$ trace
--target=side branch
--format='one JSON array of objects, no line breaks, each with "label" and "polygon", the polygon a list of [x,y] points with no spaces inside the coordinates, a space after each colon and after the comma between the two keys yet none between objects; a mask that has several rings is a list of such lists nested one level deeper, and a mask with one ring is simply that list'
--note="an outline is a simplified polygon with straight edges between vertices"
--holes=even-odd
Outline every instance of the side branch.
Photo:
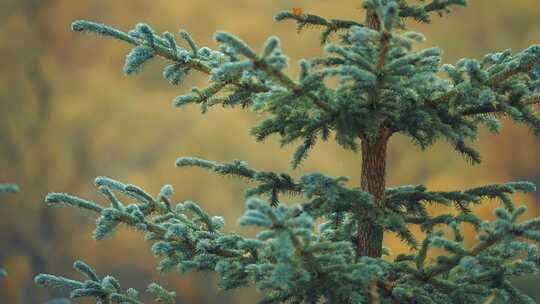
[{"label": "side branch", "polygon": [[[83,20],[73,22],[72,26],[72,30],[78,32],[94,33],[103,36],[117,39],[128,43],[134,46],[148,45],[147,41],[132,36],[126,33],[109,26],[91,21]],[[157,55],[163,58],[176,63],[181,64],[187,68],[190,68],[202,72],[209,75],[212,69],[200,60],[193,58],[187,62],[179,60],[173,50],[157,43],[151,45]]]},{"label": "side branch", "polygon": [[[137,229],[141,224],[145,226],[145,230],[153,234],[158,238],[170,242],[175,242],[183,245],[190,250],[192,254],[196,253],[197,244],[186,239],[184,239],[176,235],[170,235],[165,228],[145,219],[138,218],[126,212],[111,208],[107,209],[100,206],[97,203],[80,199],[75,197],[59,193],[49,193],[46,198],[46,202],[50,204],[56,204],[60,203],[92,211],[99,214],[103,217],[113,218],[118,221],[118,222]],[[242,254],[232,251],[220,249],[218,248],[211,253],[225,258],[236,257],[242,257]]]},{"label": "side branch", "polygon": [[442,1],[438,0],[433,0],[431,3],[427,4],[422,7],[427,13],[432,12],[444,10],[448,10],[449,5],[465,5],[467,1],[461,0],[446,0]]},{"label": "side branch", "polygon": [[432,0],[430,3],[421,5],[411,5],[405,4],[400,6],[400,17],[407,18],[411,17],[421,22],[429,23],[431,19],[429,13],[437,12],[441,13],[447,11],[445,12],[449,12],[449,6],[456,5],[465,6],[468,1],[462,0]]},{"label": "side branch", "polygon": [[[159,225],[150,222],[145,220],[145,221],[141,222],[147,226],[147,231],[152,233],[158,237],[163,240],[177,242],[184,245],[190,249],[192,253],[196,253],[196,244],[185,240],[179,237],[174,235],[166,236],[167,230]],[[217,249],[211,253],[216,254],[215,255],[228,258],[233,257],[238,257],[242,256],[241,254],[221,249]],[[142,223],[138,222],[133,218],[124,214],[118,218],[121,222],[131,227],[136,228],[136,225]]]},{"label": "side branch", "polygon": [[[526,211],[526,207],[521,207],[511,212],[507,209],[495,209],[495,215],[498,219],[492,223],[492,228],[495,229],[482,237],[480,242],[469,250],[466,250],[462,247],[450,244],[448,251],[456,253],[455,255],[447,259],[442,263],[417,271],[413,274],[417,279],[425,281],[431,281],[437,276],[447,273],[460,264],[464,257],[478,257],[488,250],[500,244],[505,241],[509,241],[509,238],[523,238],[532,241],[539,241],[538,229],[540,225],[540,221],[538,218],[525,221],[520,224],[515,224],[516,220]],[[463,244],[463,237],[458,231],[457,241]],[[515,254],[513,257],[522,258]],[[505,246],[511,246],[506,243]]]},{"label": "side branch", "polygon": [[19,189],[17,185],[13,184],[0,184],[0,194],[3,193],[15,193],[19,191]]},{"label": "side branch", "polygon": [[262,70],[281,84],[285,87],[298,95],[302,95],[307,97],[318,107],[324,111],[331,114],[335,114],[337,111],[327,104],[323,102],[312,92],[308,92],[304,91],[300,85],[285,74],[284,73],[269,66],[261,61],[255,62],[256,67]]},{"label": "side branch", "polygon": [[[140,34],[142,37],[126,33],[106,25],[84,20],[73,22],[72,27],[73,31],[92,33],[120,40],[137,47],[145,46],[152,49],[156,55],[172,62],[188,70],[193,69],[208,75],[212,74],[213,68],[207,64],[202,59],[197,56],[195,47],[192,41],[188,39],[195,55],[188,58],[179,58],[176,47],[178,47],[171,35],[164,34],[164,38],[157,36],[147,27],[142,26],[138,29],[144,29],[144,33]],[[235,43],[251,53],[245,56],[254,61],[255,66],[263,71],[273,78],[279,83],[290,90],[306,96],[314,102],[321,109],[329,113],[335,113],[335,110],[320,100],[316,95],[311,92],[303,92],[301,86],[280,71],[275,69],[270,66],[262,59],[258,58],[256,54],[236,38],[225,35],[221,35],[225,40],[219,42]],[[215,93],[228,85],[233,85],[239,88],[243,88],[247,86],[238,79],[228,81],[223,81],[217,86],[213,88],[218,90],[210,93]],[[271,90],[268,86],[251,84],[249,86],[251,90],[257,93],[267,92]],[[149,58],[148,54],[144,54],[147,58],[137,59],[139,65]]]},{"label": "side branch", "polygon": [[[473,109],[468,109],[461,112],[463,115],[468,116],[482,114],[491,114],[500,112],[502,110],[496,105],[487,105],[483,106],[477,107]],[[523,98],[521,105],[527,106],[536,105],[540,104],[540,94],[537,94]]]},{"label": "side branch", "polygon": [[322,17],[316,15],[310,14],[304,14],[300,9],[296,9],[292,11],[294,12],[284,11],[277,14],[274,19],[277,21],[290,20],[296,21],[297,25],[298,32],[308,26],[321,27],[325,29],[321,36],[321,43],[325,43],[330,35],[341,30],[346,30],[354,26],[358,26],[362,27],[364,25],[355,21],[348,20],[330,19],[326,19]]},{"label": "side branch", "polygon": [[462,258],[466,256],[476,257],[477,256],[486,250],[497,244],[509,235],[503,234],[491,238],[478,244],[469,251],[463,255],[454,256],[451,260],[444,264],[440,264],[427,268],[423,271],[415,275],[423,280],[429,280],[433,278],[450,270],[459,264]]},{"label": "side branch", "polygon": [[[534,66],[534,62],[527,62],[527,63],[520,65],[516,68],[507,70],[496,74],[486,81],[485,84],[491,88],[494,89],[501,83],[512,77],[522,73],[525,73],[531,70]],[[426,105],[435,107],[440,104],[448,101],[453,98],[461,96],[463,93],[457,88],[452,89],[454,90],[449,91],[435,99],[426,101]]]}]

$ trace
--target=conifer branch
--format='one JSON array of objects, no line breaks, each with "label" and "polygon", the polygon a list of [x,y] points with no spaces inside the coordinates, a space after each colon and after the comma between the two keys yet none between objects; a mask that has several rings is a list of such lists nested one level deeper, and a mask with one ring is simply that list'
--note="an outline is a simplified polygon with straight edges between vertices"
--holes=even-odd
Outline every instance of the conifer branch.
[{"label": "conifer branch", "polygon": [[[509,69],[496,74],[489,78],[485,83],[485,85],[489,86],[491,89],[496,90],[497,86],[503,82],[516,75],[528,72],[534,67],[535,63],[530,61],[521,64],[514,68]],[[426,101],[426,105],[433,107],[437,107],[439,104],[447,102],[451,99],[455,98],[459,98],[463,93],[459,88],[455,88],[449,91],[434,99]]]},{"label": "conifer branch", "polygon": [[321,43],[323,44],[327,42],[329,36],[333,33],[343,30],[347,30],[354,26],[364,26],[364,25],[355,21],[348,20],[330,19],[326,19],[322,17],[316,15],[303,13],[299,8],[299,12],[293,11],[283,11],[278,13],[274,18],[277,21],[292,20],[296,21],[297,25],[297,31],[300,32],[306,27],[312,26],[315,27],[321,27],[325,29],[321,34]]},{"label": "conifer branch", "polygon": [[410,5],[405,1],[401,1],[400,6],[400,17],[406,18],[411,17],[420,22],[429,23],[431,20],[429,14],[433,12],[437,12],[440,16],[445,12],[450,12],[449,7],[455,5],[459,6],[463,6],[467,5],[467,0],[432,0],[430,3],[417,5]]},{"label": "conifer branch", "polygon": [[182,157],[177,159],[176,164],[177,167],[188,167],[193,166],[208,169],[220,175],[240,177],[259,184],[257,187],[250,188],[245,191],[246,198],[253,196],[265,194],[269,197],[272,205],[276,207],[279,203],[278,193],[283,193],[297,195],[303,192],[301,186],[289,175],[284,173],[278,174],[271,172],[260,171],[250,168],[247,163],[237,160],[227,163],[220,164],[216,162],[190,157]]},{"label": "conifer branch", "polygon": [[313,92],[304,90],[301,86],[282,72],[273,68],[261,61],[257,61],[259,62],[255,62],[255,66],[266,72],[270,76],[275,79],[281,84],[291,91],[299,96],[305,96],[309,98],[314,104],[326,113],[334,114],[337,112],[331,106],[324,102],[317,96]]},{"label": "conifer branch", "polygon": [[[95,33],[100,35],[117,39],[124,41],[134,46],[138,46],[147,45],[148,42],[140,38],[136,38],[127,34],[127,33],[120,31],[104,24],[96,23],[92,21],[83,20],[79,20],[72,23],[72,30],[79,32],[84,32]],[[198,59],[192,59],[187,62],[179,59],[170,49],[160,44],[153,44],[152,48],[156,51],[156,55],[173,62],[179,63],[186,67],[202,72],[206,74],[210,74],[211,68]]]},{"label": "conifer branch", "polygon": [[[45,201],[50,204],[63,204],[83,209],[92,211],[101,215],[101,220],[98,220],[98,226],[94,234],[95,239],[102,239],[114,227],[121,223],[136,229],[141,229],[152,234],[154,238],[169,242],[174,242],[183,246],[190,252],[190,255],[195,255],[197,244],[188,239],[176,234],[172,234],[164,227],[148,219],[143,215],[138,216],[136,212],[129,214],[123,206],[117,204],[115,208],[102,208],[99,204],[62,193],[49,193]],[[217,249],[211,253],[223,257],[237,257],[243,255],[239,252]],[[146,201],[139,209],[143,210],[142,214],[150,215],[158,210],[154,207],[150,207]],[[170,214],[171,219],[178,216],[175,214]],[[207,229],[211,229],[211,224],[206,224]],[[165,209],[165,213],[173,212]],[[180,217],[176,219],[184,221]],[[157,205],[157,201],[152,203]],[[99,183],[99,178],[96,183]]]},{"label": "conifer branch", "polygon": [[467,1],[465,0],[433,0],[432,2],[423,6],[423,9],[427,12],[439,11],[442,10],[447,9],[448,6],[455,5],[460,5],[462,6],[466,5]]},{"label": "conifer branch", "polygon": [[477,257],[491,249],[510,237],[525,237],[533,240],[538,238],[538,234],[529,232],[532,230],[536,230],[540,228],[540,221],[536,220],[532,220],[526,221],[521,224],[515,224],[516,220],[527,210],[524,206],[512,211],[512,215],[508,210],[502,209],[495,209],[495,214],[498,218],[492,225],[492,230],[488,230],[487,235],[481,236],[479,243],[469,250],[462,250],[457,254],[436,265],[425,268],[415,273],[416,277],[424,281],[429,281],[437,276],[448,272],[459,264],[464,257]]},{"label": "conifer branch", "polygon": [[[15,193],[19,191],[19,189],[17,185],[13,184],[0,184],[0,195],[5,194],[11,193]],[[0,268],[0,279],[1,279],[5,278],[8,274],[6,270],[2,268]]]},{"label": "conifer branch", "polygon": [[13,184],[0,184],[0,194],[5,193],[15,193],[19,191],[19,189],[17,185]]},{"label": "conifer branch", "polygon": [[[193,40],[189,34],[185,31],[179,32],[183,39],[187,41],[191,49],[193,56],[188,56],[184,53],[179,52],[179,49],[171,34],[165,33],[164,35],[166,43],[154,43],[153,41],[162,39],[151,32],[146,36],[142,36],[135,31],[130,32],[131,34],[120,31],[107,25],[85,20],[80,20],[73,22],[72,27],[73,31],[82,32],[94,33],[102,36],[114,38],[128,43],[136,47],[134,51],[138,48],[151,48],[155,54],[153,53],[147,58],[138,58],[136,53],[132,53],[134,59],[142,60],[134,66],[138,68],[146,60],[156,55],[176,64],[176,66],[170,66],[165,70],[164,75],[172,84],[178,84],[183,76],[178,75],[179,72],[184,74],[191,69],[210,75],[213,68],[203,60],[199,58],[199,53]],[[246,84],[236,80],[228,82],[223,82],[212,85],[210,88],[204,91],[204,95],[198,94],[199,102],[206,102],[209,97],[211,97],[229,85],[232,85],[240,88],[247,87],[254,93],[266,92],[270,89],[265,86],[254,84]],[[195,98],[188,96],[182,96],[175,101],[177,107],[189,102],[196,102]],[[138,71],[131,68],[129,64],[129,56],[128,56],[125,69],[126,73],[128,74]],[[146,27],[142,25],[138,25],[139,30]],[[183,69],[181,72],[178,67]]]},{"label": "conifer branch", "polygon": [[507,201],[507,195],[518,192],[525,193],[529,193],[536,190],[535,185],[529,182],[517,181],[519,182],[511,182],[503,184],[488,185],[461,191],[426,191],[425,187],[421,185],[417,186],[407,186],[395,188],[387,188],[385,196],[386,200],[385,205],[389,207],[394,207],[403,204],[432,203],[440,204],[448,206],[452,202],[460,202],[467,205],[472,204],[479,204],[483,198],[500,198],[507,209],[513,210],[513,205]]},{"label": "conifer branch", "polygon": [[[182,36],[188,41],[194,56],[184,56],[179,59],[178,50],[173,38],[167,35],[168,40],[157,36],[145,25],[138,25],[139,33],[134,32],[130,35],[103,24],[99,24],[91,21],[82,20],[73,22],[72,27],[73,31],[95,33],[103,36],[115,38],[136,46],[135,51],[144,49],[140,48],[151,48],[156,55],[173,62],[177,64],[186,70],[193,69],[199,71],[208,75],[212,75],[213,68],[202,60],[198,58],[199,53],[195,51],[193,40],[184,31]],[[336,112],[330,106],[319,99],[316,95],[311,92],[304,92],[298,84],[282,72],[270,66],[263,60],[258,59],[257,54],[239,40],[228,39],[234,37],[224,33],[218,33],[216,37],[223,42],[236,44],[236,46],[245,51],[244,54],[250,59],[254,61],[255,67],[262,70],[281,84],[292,91],[301,95],[304,95],[310,99],[321,109],[329,113]],[[233,85],[240,88],[247,86],[236,78],[232,80],[219,83],[215,86],[216,90],[212,92],[208,92],[207,98],[212,96],[228,85]],[[133,53],[133,59],[140,60],[140,62],[129,62],[130,58],[128,55],[128,61],[126,67],[137,67],[153,56],[153,52],[145,58],[140,54]],[[262,85],[246,84],[252,93],[260,93],[269,91],[271,88]],[[177,105],[181,105],[187,102],[195,102],[195,99],[175,101]],[[125,70],[129,74],[137,70]],[[179,83],[176,79],[173,83]],[[203,97],[201,100],[206,101]]]},{"label": "conifer branch", "polygon": [[462,258],[466,256],[475,257],[492,247],[496,245],[509,235],[498,235],[498,236],[490,238],[486,241],[484,241],[478,244],[470,250],[462,255],[455,256],[446,261],[444,264],[439,264],[435,266],[428,267],[424,270],[418,273],[417,276],[423,280],[428,281],[433,278],[439,275],[446,273],[459,264]]},{"label": "conifer branch", "polygon": [[[490,104],[492,105],[487,105],[479,106],[469,109],[461,111],[461,115],[467,116],[487,114],[494,114],[501,113],[503,110],[500,105],[494,104]],[[540,94],[533,94],[535,95],[523,97],[518,105],[521,106],[531,106],[540,104]],[[516,105],[511,105],[514,106]]]},{"label": "conifer branch", "polygon": [[271,205],[275,207],[279,204],[279,195],[281,193],[293,196],[302,196],[309,201],[303,204],[302,210],[314,216],[321,215],[328,210],[341,211],[349,211],[354,209],[363,210],[369,209],[372,205],[372,197],[367,193],[358,189],[349,189],[342,184],[350,179],[346,177],[333,178],[317,173],[308,174],[301,176],[297,182],[289,175],[285,173],[277,173],[266,171],[260,171],[249,167],[247,163],[237,160],[227,163],[222,163],[191,157],[182,157],[177,159],[176,163],[177,167],[198,167],[210,170],[219,175],[239,177],[258,184],[257,186],[249,188],[245,191],[245,197],[248,198],[259,195],[266,195],[270,200]]},{"label": "conifer branch", "polygon": [[[81,261],[76,261],[73,265],[74,269],[84,275],[88,279],[84,281],[79,281],[63,277],[46,274],[40,274],[35,277],[36,284],[64,290],[70,291],[70,298],[74,299],[85,298],[95,298],[97,303],[110,304],[116,303],[133,304],[144,304],[139,299],[138,291],[132,288],[127,289],[124,293],[121,289],[119,281],[115,278],[111,276],[107,276],[101,279],[89,265]],[[169,292],[156,283],[152,283],[148,287],[147,291],[153,295],[157,303],[170,304],[174,304],[176,296],[174,292]]]}]

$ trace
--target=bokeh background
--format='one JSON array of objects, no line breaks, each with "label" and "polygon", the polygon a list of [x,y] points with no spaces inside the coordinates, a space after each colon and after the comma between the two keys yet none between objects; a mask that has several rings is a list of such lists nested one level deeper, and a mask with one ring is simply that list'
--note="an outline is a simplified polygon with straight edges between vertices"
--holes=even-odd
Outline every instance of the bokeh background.
[{"label": "bokeh background", "polygon": [[[195,107],[177,111],[171,105],[171,100],[190,87],[204,82],[205,76],[192,75],[182,87],[171,87],[161,77],[162,62],[154,59],[141,74],[129,78],[122,75],[121,69],[128,46],[115,41],[72,33],[68,27],[74,19],[92,19],[127,30],[137,22],[148,22],[158,31],[188,29],[200,45],[216,46],[211,37],[216,30],[226,30],[237,34],[253,46],[260,47],[268,36],[275,34],[281,37],[284,49],[293,61],[321,54],[317,30],[309,30],[298,36],[292,23],[273,23],[273,14],[279,10],[300,7],[305,11],[329,17],[349,19],[363,19],[360,0],[181,0],[95,0],[0,0],[0,182],[17,182],[23,190],[20,194],[2,197],[0,208],[0,264],[9,271],[9,277],[0,282],[0,303],[42,303],[59,295],[33,284],[33,275],[42,272],[75,275],[71,267],[73,260],[82,259],[95,266],[100,274],[112,273],[119,278],[124,286],[143,290],[149,282],[156,281],[178,294],[178,303],[254,303],[257,298],[256,291],[248,288],[232,292],[218,291],[212,274],[194,274],[182,276],[177,273],[159,274],[155,272],[156,260],[139,233],[122,228],[109,239],[97,242],[90,238],[95,216],[70,209],[46,207],[42,200],[49,191],[69,192],[87,198],[100,200],[92,181],[95,176],[104,175],[141,186],[155,194],[163,184],[170,183],[175,187],[175,200],[195,200],[213,214],[223,215],[227,220],[226,230],[242,232],[235,220],[243,211],[242,191],[247,186],[240,181],[218,177],[198,169],[176,169],[173,162],[177,156],[194,156],[221,161],[241,159],[260,169],[287,172],[292,148],[280,149],[277,140],[270,140],[265,144],[258,144],[248,135],[248,128],[257,122],[257,116],[245,111],[216,108],[203,117]],[[450,190],[515,180],[529,180],[540,184],[540,140],[529,133],[528,129],[505,121],[502,135],[496,136],[483,132],[477,146],[485,159],[480,166],[470,166],[442,142],[426,152],[418,150],[407,139],[397,136],[391,141],[388,171],[389,186],[422,183],[431,189]],[[472,0],[469,9],[458,9],[448,18],[434,18],[431,26],[411,24],[411,28],[425,33],[429,41],[422,47],[437,45],[445,49],[445,61],[452,63],[462,57],[478,58],[486,53],[511,48],[517,51],[540,41],[540,5],[538,0]],[[291,172],[295,176],[314,171],[351,176],[353,184],[359,181],[360,156],[341,150],[332,142],[318,146],[301,169]],[[540,194],[517,197],[517,203],[529,205],[531,216],[540,215]],[[519,280],[519,285],[533,295],[540,279],[532,277]],[[496,202],[489,202],[477,210],[489,219]],[[401,243],[390,236],[385,244],[396,252],[404,249]],[[297,73],[294,64],[290,73]]]}]

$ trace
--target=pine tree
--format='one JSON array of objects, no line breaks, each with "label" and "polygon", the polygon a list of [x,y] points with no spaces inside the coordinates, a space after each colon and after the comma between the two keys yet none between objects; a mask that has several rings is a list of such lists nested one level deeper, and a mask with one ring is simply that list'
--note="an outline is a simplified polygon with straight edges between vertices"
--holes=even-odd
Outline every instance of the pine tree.
[{"label": "pine tree", "polygon": [[[172,203],[173,186],[165,185],[157,195],[151,195],[141,188],[105,177],[96,177],[95,184],[109,206],[62,193],[51,193],[45,198],[48,204],[63,204],[92,211],[99,215],[93,236],[97,241],[107,237],[121,224],[133,227],[145,234],[155,255],[161,257],[158,270],[213,271],[219,275],[219,286],[225,290],[254,285],[264,296],[262,303],[479,303],[499,297],[506,303],[535,303],[511,284],[512,277],[537,272],[540,259],[534,241],[540,241],[540,218],[520,220],[527,208],[513,205],[512,193],[535,191],[535,186],[528,182],[512,182],[446,192],[428,190],[424,185],[410,185],[390,188],[385,185],[387,144],[394,133],[406,135],[422,150],[443,139],[473,165],[482,162],[479,154],[471,145],[483,125],[496,134],[500,129],[500,118],[505,117],[528,126],[536,135],[540,134],[540,119],[534,111],[534,105],[540,103],[540,44],[515,53],[508,50],[488,54],[481,59],[461,59],[454,65],[442,63],[442,52],[439,48],[413,49],[413,45],[424,40],[423,34],[407,30],[406,24],[429,23],[434,13],[444,17],[455,6],[466,6],[466,0],[409,1],[405,0],[364,0],[365,20],[328,19],[295,9],[278,13],[275,21],[293,20],[300,30],[311,27],[321,30],[321,40],[326,56],[299,61],[300,73],[296,80],[284,73],[289,59],[281,52],[278,37],[269,38],[259,53],[238,37],[226,32],[217,32],[214,37],[220,45],[218,49],[199,48],[188,32],[180,31],[181,46],[172,33],[156,34],[149,25],[139,23],[129,33],[90,21],[74,21],[72,30],[121,40],[135,47],[126,57],[124,73],[129,75],[138,73],[145,62],[158,56],[168,62],[162,74],[171,85],[179,85],[190,72],[209,74],[209,84],[174,99],[175,106],[199,105],[203,114],[216,105],[253,110],[265,119],[250,130],[258,142],[277,134],[282,145],[300,142],[292,158],[291,169],[298,167],[319,140],[328,141],[332,135],[340,146],[362,156],[361,181],[357,187],[346,187],[347,177],[332,177],[319,173],[306,174],[297,179],[286,173],[260,171],[239,160],[223,163],[191,157],[181,157],[176,162],[177,167],[199,167],[220,175],[238,177],[252,182],[254,186],[246,190],[246,211],[238,221],[239,225],[260,227],[255,239],[223,232],[224,219],[209,214],[194,202]],[[90,266],[79,261],[73,266],[87,278],[81,281],[45,274],[36,276],[36,283],[71,290],[71,298],[94,297],[98,303],[140,303],[136,290],[122,291],[117,280],[111,276],[100,278]],[[390,233],[398,235],[410,248],[410,253],[393,256],[383,245],[383,236]],[[495,220],[490,222],[481,219],[471,211],[471,207],[496,198],[502,205],[494,210]],[[174,303],[174,295],[153,282],[149,288],[159,302]],[[478,241],[473,247],[465,247],[462,229],[466,225],[473,227]],[[447,206],[447,214],[430,215],[427,205]],[[280,204],[282,195],[300,196],[298,204]],[[426,257],[433,249],[446,251],[432,260]],[[413,235],[410,227],[419,227],[425,235]],[[136,201],[131,204],[122,203],[123,196]],[[337,79],[336,85],[330,85],[328,79]]]}]

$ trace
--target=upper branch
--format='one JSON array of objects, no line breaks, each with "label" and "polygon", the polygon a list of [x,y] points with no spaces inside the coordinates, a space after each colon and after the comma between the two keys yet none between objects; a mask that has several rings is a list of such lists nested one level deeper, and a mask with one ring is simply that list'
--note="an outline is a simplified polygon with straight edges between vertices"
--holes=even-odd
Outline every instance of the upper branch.
[{"label": "upper branch", "polygon": [[[148,47],[152,50],[151,54],[142,49],[138,52],[132,52],[128,58],[134,67],[129,69],[128,73],[132,73],[147,60],[156,55],[172,62],[184,69],[180,72],[184,74],[189,70],[193,69],[208,75],[211,75],[215,69],[216,62],[207,62],[200,57],[194,44],[189,36],[183,31],[185,39],[189,42],[192,47],[192,54],[186,55],[184,51],[179,54],[178,47],[171,34],[166,33],[162,37],[155,35],[148,26],[139,24],[134,32],[126,33],[106,25],[88,21],[75,21],[72,25],[73,31],[95,33],[104,36],[113,38],[124,41],[137,47]],[[236,47],[239,46],[240,50],[249,51],[245,54],[249,59],[254,61],[254,67],[263,71],[282,85],[291,91],[300,93],[312,100],[314,104],[326,112],[332,113],[336,112],[331,107],[319,99],[316,95],[311,92],[302,92],[300,85],[279,70],[274,68],[261,59],[248,47],[240,40],[225,33],[221,33],[215,36],[223,38],[220,42],[230,43]],[[233,85],[240,89],[244,89],[248,86],[250,93],[261,93],[270,91],[271,88],[261,83],[248,83],[244,82],[239,79],[232,79],[225,81],[221,81],[217,84],[210,91],[205,90],[203,95],[216,94],[228,85]],[[181,73],[177,71],[166,71],[166,74]],[[171,81],[177,84],[180,81]]]},{"label": "upper branch", "polygon": [[406,18],[411,17],[420,22],[429,23],[431,19],[429,14],[433,12],[437,12],[441,15],[445,12],[450,12],[449,7],[453,5],[465,6],[468,2],[465,0],[432,0],[430,3],[417,5],[410,5],[404,2],[400,6],[400,17]]},{"label": "upper branch", "polygon": [[354,26],[364,26],[364,25],[355,21],[348,20],[330,19],[326,19],[322,17],[316,15],[303,13],[300,9],[293,9],[293,12],[287,11],[283,11],[279,13],[274,17],[276,21],[290,20],[294,20],[297,24],[297,28],[299,32],[303,29],[308,26],[320,27],[325,28],[321,35],[321,43],[327,42],[329,36],[333,33],[337,32],[341,30],[346,30]]},{"label": "upper branch", "polygon": [[275,79],[281,84],[294,93],[308,97],[314,104],[322,110],[328,113],[333,114],[337,111],[324,102],[312,92],[303,90],[301,86],[281,71],[274,69],[266,64],[259,61],[255,63],[255,66],[266,72],[270,76]]},{"label": "upper branch", "polygon": [[[535,62],[526,62],[521,64],[514,68],[512,68],[494,75],[485,82],[485,86],[486,85],[495,90],[499,84],[518,74],[525,73],[531,70],[535,66]],[[459,89],[456,87],[449,91],[434,99],[426,101],[426,105],[435,107],[439,104],[444,102],[448,102],[451,98],[459,98],[464,92]]]}]

